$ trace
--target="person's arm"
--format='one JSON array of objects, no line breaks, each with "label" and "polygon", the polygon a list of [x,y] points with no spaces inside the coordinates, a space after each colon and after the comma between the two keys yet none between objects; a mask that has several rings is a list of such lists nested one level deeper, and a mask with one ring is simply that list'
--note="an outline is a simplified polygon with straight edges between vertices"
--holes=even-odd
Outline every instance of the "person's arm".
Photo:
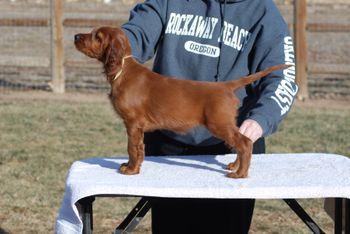
[{"label": "person's arm", "polygon": [[[259,71],[271,66],[278,64],[288,64],[293,66],[285,70],[276,71],[270,74],[256,83],[252,85],[252,89],[257,98],[257,102],[252,107],[246,116],[246,120],[242,124],[239,131],[254,141],[263,136],[269,135],[276,131],[279,124],[289,111],[299,88],[295,82],[295,65],[293,45],[292,39],[289,35],[288,29],[282,18],[274,17],[274,24],[266,26],[262,34],[261,40],[258,40],[254,48],[253,59],[251,68],[253,72]],[[281,22],[275,22],[279,20]]]},{"label": "person's arm", "polygon": [[136,5],[134,9],[130,12],[130,16],[129,21],[122,26],[122,28],[127,35],[132,49],[132,53],[142,64],[154,56],[157,46],[162,34],[165,22],[166,6],[164,5],[168,1],[156,0],[148,0],[143,3]]}]

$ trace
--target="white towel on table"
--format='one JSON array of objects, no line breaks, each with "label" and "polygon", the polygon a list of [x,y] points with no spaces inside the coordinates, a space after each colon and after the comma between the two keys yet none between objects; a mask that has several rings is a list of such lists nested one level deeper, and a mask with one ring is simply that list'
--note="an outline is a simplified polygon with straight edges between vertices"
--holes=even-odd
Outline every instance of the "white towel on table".
[{"label": "white towel on table", "polygon": [[124,157],[104,158],[92,158],[74,162],[68,173],[65,193],[56,223],[56,234],[82,233],[82,224],[77,203],[80,199],[94,195],[141,196],[177,198],[250,198],[265,199],[337,197],[350,198],[350,159],[344,156],[328,154],[313,154],[275,154],[253,155],[248,179],[232,179],[225,176],[228,172],[224,167],[230,162],[234,161],[236,155],[200,156],[179,156],[157,157],[146,157],[141,169],[141,174],[129,176],[118,173],[118,167],[128,160]]}]

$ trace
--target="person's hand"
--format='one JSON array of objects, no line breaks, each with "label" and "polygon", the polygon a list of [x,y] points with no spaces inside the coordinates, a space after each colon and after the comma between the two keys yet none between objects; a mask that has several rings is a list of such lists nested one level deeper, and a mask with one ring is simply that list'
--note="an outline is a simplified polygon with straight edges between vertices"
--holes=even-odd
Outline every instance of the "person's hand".
[{"label": "person's hand", "polygon": [[239,132],[249,138],[250,138],[253,143],[258,139],[261,137],[262,137],[263,131],[262,127],[258,124],[255,120],[247,119],[242,124],[239,129]]}]

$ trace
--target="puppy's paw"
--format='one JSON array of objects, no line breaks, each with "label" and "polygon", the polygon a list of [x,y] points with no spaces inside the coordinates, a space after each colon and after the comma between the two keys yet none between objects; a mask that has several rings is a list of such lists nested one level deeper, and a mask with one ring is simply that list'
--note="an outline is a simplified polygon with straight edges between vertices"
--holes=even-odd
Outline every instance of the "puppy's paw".
[{"label": "puppy's paw", "polygon": [[239,167],[239,161],[235,160],[237,161],[228,164],[226,168],[227,169],[233,171],[237,171],[237,170]]},{"label": "puppy's paw", "polygon": [[120,173],[126,175],[132,175],[139,174],[139,170],[140,172],[139,168],[132,168],[127,164],[129,163],[124,163],[120,166],[119,171]]},{"label": "puppy's paw", "polygon": [[227,177],[232,178],[238,179],[241,178],[245,178],[249,175],[247,173],[243,173],[231,172],[232,173],[228,173],[227,176]]},{"label": "puppy's paw", "polygon": [[120,168],[125,167],[127,167],[129,163],[128,162],[126,163],[122,163],[120,167]]}]

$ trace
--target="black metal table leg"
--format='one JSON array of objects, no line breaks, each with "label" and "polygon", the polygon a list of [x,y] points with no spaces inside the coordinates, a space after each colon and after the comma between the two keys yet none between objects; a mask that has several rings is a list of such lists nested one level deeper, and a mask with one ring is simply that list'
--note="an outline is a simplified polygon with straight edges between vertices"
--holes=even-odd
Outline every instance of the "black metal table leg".
[{"label": "black metal table leg", "polygon": [[335,223],[334,229],[334,233],[336,234],[340,234],[342,233],[343,221],[343,199],[341,198],[335,198],[335,208],[334,225]]},{"label": "black metal table leg", "polygon": [[81,205],[82,213],[83,230],[83,234],[92,234],[93,226],[93,206],[92,204],[95,199],[95,197],[93,196],[91,197],[87,197],[80,200],[77,202]]},{"label": "black metal table leg", "polygon": [[134,230],[139,223],[149,210],[151,207],[151,203],[148,198],[143,197],[140,200],[128,215],[124,220],[115,230],[115,234],[119,234],[130,233]]},{"label": "black metal table leg", "polygon": [[350,234],[350,199],[345,199],[345,234]]},{"label": "black metal table leg", "polygon": [[310,229],[313,233],[318,234],[323,234],[325,233],[315,222],[305,211],[299,204],[295,199],[284,199],[284,200],[289,206],[299,217]]}]

